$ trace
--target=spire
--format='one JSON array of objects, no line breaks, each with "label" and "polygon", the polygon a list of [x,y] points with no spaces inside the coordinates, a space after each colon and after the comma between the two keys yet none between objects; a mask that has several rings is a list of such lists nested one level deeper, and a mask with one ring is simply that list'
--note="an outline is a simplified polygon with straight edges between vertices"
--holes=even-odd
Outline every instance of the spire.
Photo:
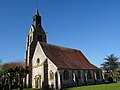
[{"label": "spire", "polygon": [[35,16],[40,16],[39,13],[38,9],[36,7],[36,11],[34,16],[37,15]]},{"label": "spire", "polygon": [[40,17],[39,12],[37,8],[36,7],[36,11],[33,17],[33,24],[35,28],[39,25],[41,25],[41,15]]}]

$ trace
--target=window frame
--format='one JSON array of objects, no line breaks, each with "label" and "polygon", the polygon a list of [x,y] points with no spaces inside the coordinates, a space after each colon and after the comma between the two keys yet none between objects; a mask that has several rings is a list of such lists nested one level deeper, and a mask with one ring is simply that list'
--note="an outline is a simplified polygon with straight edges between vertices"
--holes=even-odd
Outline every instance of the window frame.
[{"label": "window frame", "polygon": [[52,70],[49,71],[50,79],[51,80],[55,79],[54,78],[54,74]]},{"label": "window frame", "polygon": [[40,59],[38,57],[36,62],[38,63],[36,64],[40,64]]},{"label": "window frame", "polygon": [[63,78],[64,80],[68,80],[70,78],[69,73],[69,71],[68,70],[64,70],[63,74]]},{"label": "window frame", "polygon": [[100,72],[98,70],[96,73],[96,78],[99,79],[101,78]]},{"label": "window frame", "polygon": [[88,80],[89,79],[92,79],[92,75],[90,70],[88,70],[87,75]]}]

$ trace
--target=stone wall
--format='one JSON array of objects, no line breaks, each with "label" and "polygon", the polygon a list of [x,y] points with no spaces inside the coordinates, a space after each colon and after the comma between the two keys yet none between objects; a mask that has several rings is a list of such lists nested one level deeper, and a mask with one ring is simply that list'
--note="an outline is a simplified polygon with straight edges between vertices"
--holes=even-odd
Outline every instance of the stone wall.
[{"label": "stone wall", "polygon": [[[49,60],[50,59],[46,57],[41,47],[39,42],[38,42],[36,47],[32,61],[32,87],[35,88],[35,77],[38,75],[42,76],[41,77],[41,85],[40,85],[42,89],[46,82],[47,84],[48,82],[49,87],[51,87],[56,88],[55,79],[55,74],[57,71],[57,67]],[[54,77],[51,81],[50,76],[49,72],[52,71],[54,76]],[[47,64],[47,67],[44,67],[45,62],[47,62],[48,66]],[[38,57],[40,61],[38,62],[40,63],[38,63],[37,59],[38,61]],[[46,69],[47,71],[48,72],[45,71]],[[46,75],[47,72],[48,75]],[[48,81],[44,81],[47,80],[48,79]]]},{"label": "stone wall", "polygon": [[[98,79],[96,75],[97,70],[88,70],[82,69],[78,70],[66,69],[58,69],[56,65],[47,57],[46,56],[43,51],[39,42],[38,42],[36,47],[32,61],[32,87],[35,88],[36,88],[35,80],[37,80],[37,78],[39,78],[41,79],[37,81],[41,82],[38,84],[40,84],[39,88],[43,88],[45,86],[46,88],[48,83],[49,88],[61,89],[62,88],[74,86],[86,85],[95,84],[103,83],[102,71],[98,70],[100,74],[100,78]],[[69,74],[68,79],[64,79],[64,71],[67,70]],[[38,75],[39,77],[37,77]],[[48,65],[45,65],[46,64]]]}]

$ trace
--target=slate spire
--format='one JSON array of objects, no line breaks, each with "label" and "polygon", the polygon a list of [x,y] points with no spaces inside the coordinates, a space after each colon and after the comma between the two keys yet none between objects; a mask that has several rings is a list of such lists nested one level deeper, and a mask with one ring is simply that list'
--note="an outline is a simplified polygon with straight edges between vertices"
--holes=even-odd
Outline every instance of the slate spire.
[{"label": "slate spire", "polygon": [[36,7],[36,10],[35,15],[40,16],[39,13],[38,9]]},{"label": "slate spire", "polygon": [[41,15],[40,17],[39,12],[37,8],[36,7],[36,11],[33,17],[33,25],[35,28],[39,25],[41,25]]}]

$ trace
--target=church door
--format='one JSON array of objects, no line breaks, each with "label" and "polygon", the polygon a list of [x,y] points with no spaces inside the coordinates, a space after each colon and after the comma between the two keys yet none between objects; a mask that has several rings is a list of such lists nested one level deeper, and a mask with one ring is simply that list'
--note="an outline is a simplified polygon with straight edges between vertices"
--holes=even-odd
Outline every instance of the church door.
[{"label": "church door", "polygon": [[41,88],[41,80],[40,76],[36,78],[35,79],[35,88]]}]

